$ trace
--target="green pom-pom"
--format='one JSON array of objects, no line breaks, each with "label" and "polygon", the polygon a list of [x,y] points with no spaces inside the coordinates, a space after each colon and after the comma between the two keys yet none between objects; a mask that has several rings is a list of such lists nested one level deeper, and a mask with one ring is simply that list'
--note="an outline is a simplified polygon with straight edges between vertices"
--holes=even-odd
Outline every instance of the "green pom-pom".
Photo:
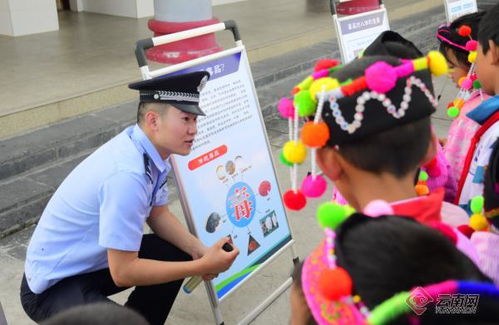
[{"label": "green pom-pom", "polygon": [[421,170],[419,174],[419,181],[423,181],[424,182],[428,181],[429,176],[428,173],[422,170]]},{"label": "green pom-pom", "polygon": [[345,81],[341,83],[340,82],[340,86],[345,86],[350,84],[354,81],[350,78]]},{"label": "green pom-pom", "polygon": [[459,116],[460,110],[455,106],[451,106],[447,111],[447,115],[452,118],[457,118],[455,117]]},{"label": "green pom-pom", "polygon": [[473,83],[473,88],[476,89],[480,89],[482,87],[480,82],[478,81],[480,80],[474,80]]},{"label": "green pom-pom", "polygon": [[320,205],[317,211],[317,215],[318,221],[321,227],[325,228],[329,228],[334,230],[342,223],[347,219],[349,215],[346,210],[344,206],[331,202],[327,202]]},{"label": "green pom-pom", "polygon": [[484,197],[482,196],[477,196],[473,198],[472,198],[470,206],[471,210],[473,213],[474,214],[479,214],[482,212],[484,205]]},{"label": "green pom-pom", "polygon": [[295,95],[294,100],[294,106],[299,108],[298,109],[298,115],[301,117],[305,117],[314,115],[316,110],[316,102],[312,99],[309,91],[307,90],[303,90],[301,91]]},{"label": "green pom-pom", "polygon": [[282,164],[286,166],[293,166],[293,163],[290,162],[285,159],[284,154],[281,150],[280,156],[279,154],[279,159]]}]

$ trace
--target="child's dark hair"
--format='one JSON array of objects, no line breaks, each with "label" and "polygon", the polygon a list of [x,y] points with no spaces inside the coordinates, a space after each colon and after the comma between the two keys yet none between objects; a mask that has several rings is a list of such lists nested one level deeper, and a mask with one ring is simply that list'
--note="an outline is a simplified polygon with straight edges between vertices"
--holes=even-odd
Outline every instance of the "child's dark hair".
[{"label": "child's dark hair", "polygon": [[[445,281],[450,279],[491,282],[468,257],[456,248],[451,240],[438,231],[421,224],[408,217],[390,215],[374,218],[356,213],[348,218],[336,231],[335,248],[337,265],[344,268],[352,278],[355,294],[360,296],[364,304],[371,310],[396,294],[416,287]],[[419,318],[421,324],[495,324],[499,319],[499,313],[497,309],[497,301],[480,297],[476,314],[437,315],[432,304],[425,306],[428,310]],[[293,275],[294,285],[301,288],[301,264],[295,266]],[[410,314],[401,317],[389,324],[412,324]]]},{"label": "child's dark hair", "polygon": [[[449,279],[491,282],[471,260],[455,247],[451,240],[439,232],[421,224],[410,218],[397,216],[383,216],[374,219],[360,214],[355,214],[342,224],[337,233],[335,247],[338,265],[346,269],[352,278],[355,288],[355,293],[361,296],[367,307],[371,309],[397,293],[410,290],[415,287],[441,282]],[[468,319],[465,315],[447,316],[441,318],[430,308],[422,318],[422,324],[429,324],[438,319],[440,324],[456,324],[467,319],[488,321],[490,317],[499,321],[499,315],[495,312],[488,310],[489,301],[481,299],[477,314]],[[407,324],[407,317],[403,317],[395,324]],[[479,312],[483,309],[484,313]]]},{"label": "child's dark hair", "polygon": [[[399,125],[378,133],[373,134],[364,138],[346,143],[339,146],[339,152],[351,164],[361,169],[377,174],[387,172],[401,178],[415,171],[425,156],[429,146],[431,137],[431,122],[429,116],[419,120]],[[382,60],[394,66],[400,65],[400,60],[392,57],[382,56],[366,56],[356,64],[350,64],[333,75],[341,81],[361,76],[366,68],[375,62]],[[424,81],[433,94],[433,89],[430,76],[428,71],[415,72],[415,76]],[[350,104],[355,106],[356,97],[362,94],[358,93],[354,98],[348,99]],[[427,99],[419,101],[420,105],[432,105]],[[402,99],[402,93],[399,98],[391,99],[395,103],[400,103]],[[409,109],[419,109],[412,104]],[[413,90],[413,95],[419,91]],[[383,105],[379,104],[381,109]],[[398,81],[404,83],[406,81]]]},{"label": "child's dark hair", "polygon": [[[465,47],[469,37],[464,37],[459,35],[458,31],[461,26],[465,25],[471,27],[471,38],[476,41],[478,37],[479,24],[486,12],[478,12],[476,13],[468,14],[460,17],[453,21],[448,27],[446,26],[439,28],[438,33],[445,33],[443,36],[448,40],[458,45]],[[469,68],[471,64],[468,60],[469,52],[464,49],[460,48],[440,39],[439,38],[440,44],[439,51],[443,54],[448,61],[450,61],[448,55],[448,50],[452,50],[458,62],[461,66],[465,66]]]},{"label": "child's dark hair", "polygon": [[478,41],[482,47],[484,53],[486,54],[490,48],[489,45],[489,40],[492,40],[496,46],[499,46],[499,4],[497,4],[487,11],[487,12],[480,22],[478,36]]}]

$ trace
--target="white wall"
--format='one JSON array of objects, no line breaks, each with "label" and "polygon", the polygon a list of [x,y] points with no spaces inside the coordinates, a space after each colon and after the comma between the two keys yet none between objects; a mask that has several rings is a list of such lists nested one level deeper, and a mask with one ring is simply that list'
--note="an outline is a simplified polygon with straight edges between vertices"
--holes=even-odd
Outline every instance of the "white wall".
[{"label": "white wall", "polygon": [[0,0],[0,34],[5,35],[13,35],[13,31],[11,22],[11,18],[9,2],[8,0]]},{"label": "white wall", "polygon": [[[18,36],[38,33],[59,30],[56,4],[54,0],[0,0],[0,34],[3,34],[11,36]],[[8,27],[8,23],[10,20],[10,30]]]},{"label": "white wall", "polygon": [[153,0],[82,0],[82,6],[83,11],[105,14],[112,15],[136,18],[148,17],[154,15]]}]

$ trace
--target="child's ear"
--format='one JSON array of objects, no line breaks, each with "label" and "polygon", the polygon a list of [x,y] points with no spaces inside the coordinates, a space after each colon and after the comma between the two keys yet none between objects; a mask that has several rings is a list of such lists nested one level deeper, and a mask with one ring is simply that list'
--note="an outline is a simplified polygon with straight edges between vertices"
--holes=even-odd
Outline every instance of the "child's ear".
[{"label": "child's ear", "polygon": [[316,161],[319,166],[323,172],[330,180],[334,181],[338,180],[342,173],[343,173],[343,169],[339,160],[339,154],[336,149],[328,147],[317,149]]},{"label": "child's ear", "polygon": [[421,163],[421,165],[424,165],[428,163],[435,157],[437,153],[438,139],[433,130],[431,132],[431,137],[429,145],[426,153]]},{"label": "child's ear", "polygon": [[496,43],[492,40],[489,40],[489,50],[491,53],[492,63],[495,64],[499,64],[499,48]]}]

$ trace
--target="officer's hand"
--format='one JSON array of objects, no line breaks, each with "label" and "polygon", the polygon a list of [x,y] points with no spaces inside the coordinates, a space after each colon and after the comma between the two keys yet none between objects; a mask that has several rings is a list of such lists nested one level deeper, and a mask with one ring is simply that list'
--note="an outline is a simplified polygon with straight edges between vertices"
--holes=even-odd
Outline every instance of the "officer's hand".
[{"label": "officer's hand", "polygon": [[204,267],[204,273],[207,277],[211,275],[212,276],[225,271],[230,267],[239,253],[239,250],[232,244],[233,250],[228,252],[222,249],[223,245],[229,241],[229,237],[224,237],[211,247],[208,250],[201,260],[203,261]]}]

